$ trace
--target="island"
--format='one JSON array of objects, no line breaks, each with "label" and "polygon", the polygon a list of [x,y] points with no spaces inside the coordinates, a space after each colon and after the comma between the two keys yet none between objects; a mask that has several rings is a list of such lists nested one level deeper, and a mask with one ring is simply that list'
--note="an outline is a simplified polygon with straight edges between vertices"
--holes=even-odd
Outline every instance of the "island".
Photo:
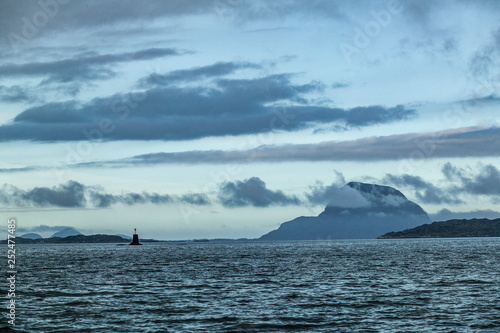
[{"label": "island", "polygon": [[[21,237],[16,237],[15,241],[19,244],[46,244],[69,243],[126,243],[131,241],[119,236],[102,234],[90,235],[86,236],[81,234],[79,235],[75,235],[63,237],[38,238],[34,239]],[[5,240],[1,243],[6,243],[7,241]]]},{"label": "island", "polygon": [[472,237],[500,237],[500,218],[496,219],[457,219],[445,221],[434,222],[430,224],[425,224],[414,228],[396,232],[389,232],[378,237],[378,239],[391,239],[414,238],[449,238]]},{"label": "island", "polygon": [[[80,234],[63,237],[35,238],[15,237],[16,244],[52,244],[85,243],[115,243],[122,244],[130,243],[130,238],[126,238],[121,236],[115,235],[97,234],[91,235],[87,235]],[[152,243],[157,242],[162,242],[161,240],[149,239],[141,239],[142,242]],[[1,240],[0,244],[6,244],[8,240]]]}]

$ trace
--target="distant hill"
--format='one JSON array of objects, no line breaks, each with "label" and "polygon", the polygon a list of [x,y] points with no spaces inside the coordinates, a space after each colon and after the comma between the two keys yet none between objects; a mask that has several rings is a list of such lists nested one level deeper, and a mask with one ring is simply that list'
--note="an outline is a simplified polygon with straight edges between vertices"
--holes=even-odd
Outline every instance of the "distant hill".
[{"label": "distant hill", "polygon": [[459,220],[451,220],[422,225],[415,228],[397,232],[390,232],[378,237],[380,239],[405,238],[447,238],[470,237],[500,237],[500,219],[496,219],[492,220],[488,219],[463,219]]},{"label": "distant hill", "polygon": [[[130,241],[119,236],[99,234],[87,236],[80,234],[79,235],[69,236],[62,238],[54,239],[54,243],[121,243],[128,242]],[[53,239],[53,237],[50,238]]]},{"label": "distant hill", "polygon": [[36,233],[27,233],[25,234],[24,234],[20,236],[19,237],[27,239],[40,239],[44,238],[40,235]]},{"label": "distant hill", "polygon": [[[129,239],[125,239],[119,236],[113,235],[105,235],[101,234],[86,236],[81,234],[79,235],[75,235],[62,238],[60,237],[54,237],[37,239],[21,238],[16,238],[16,243],[23,244],[46,244],[69,243],[128,243],[131,241]],[[0,243],[6,243],[7,241],[6,239]]]},{"label": "distant hill", "polygon": [[259,240],[314,240],[337,239],[374,239],[382,234],[392,231],[399,231],[415,227],[430,222],[429,217],[421,207],[415,203],[410,201],[399,191],[391,187],[357,182],[350,182],[341,189],[344,196],[341,202],[331,202],[318,217],[300,217],[288,222],[282,223],[278,229],[262,236]]},{"label": "distant hill", "polygon": [[75,229],[71,227],[69,227],[64,229],[63,229],[53,234],[50,238],[58,237],[62,238],[70,236],[82,235],[80,232]]},{"label": "distant hill", "polygon": [[[130,238],[127,238],[116,235],[111,235],[101,234],[91,235],[87,236],[82,234],[77,234],[79,235],[74,235],[65,237],[61,237],[39,238],[35,239],[16,237],[15,242],[19,244],[48,244],[71,243],[130,243]],[[152,239],[140,239],[141,242],[149,243],[156,242],[163,242],[158,240]],[[6,244],[8,240],[2,240],[0,244]]]}]

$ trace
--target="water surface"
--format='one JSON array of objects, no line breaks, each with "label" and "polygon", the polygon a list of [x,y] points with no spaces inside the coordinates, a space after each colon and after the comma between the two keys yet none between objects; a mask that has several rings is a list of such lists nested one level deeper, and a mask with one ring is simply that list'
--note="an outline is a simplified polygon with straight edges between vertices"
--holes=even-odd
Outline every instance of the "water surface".
[{"label": "water surface", "polygon": [[452,332],[500,332],[500,239],[476,239],[366,240],[245,243],[192,243],[185,245],[170,243],[155,244],[136,247],[110,244],[18,245],[17,310],[16,330],[31,332]]}]

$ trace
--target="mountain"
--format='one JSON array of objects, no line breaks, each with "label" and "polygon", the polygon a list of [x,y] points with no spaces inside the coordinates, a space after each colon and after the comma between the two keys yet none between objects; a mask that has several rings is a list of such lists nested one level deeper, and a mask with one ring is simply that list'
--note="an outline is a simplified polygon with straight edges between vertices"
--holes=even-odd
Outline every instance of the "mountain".
[{"label": "mountain", "polygon": [[82,235],[80,232],[73,228],[69,227],[64,229],[63,229],[53,234],[50,238],[58,237],[63,238],[70,236]]},{"label": "mountain", "polygon": [[130,241],[119,236],[114,235],[110,235],[98,234],[94,235],[86,236],[82,234],[74,235],[69,236],[59,239],[54,240],[54,243],[126,243]]},{"label": "mountain", "polygon": [[21,237],[19,238],[30,239],[40,239],[44,238],[40,235],[36,233],[28,233],[24,234],[18,237]]},{"label": "mountain", "polygon": [[438,222],[434,222],[431,224],[425,224],[412,229],[396,232],[389,232],[377,238],[383,239],[400,238],[441,238],[476,237],[500,237],[500,219],[496,219],[492,220],[488,219],[463,219],[459,220],[451,220]]},{"label": "mountain", "polygon": [[313,240],[336,239],[373,239],[385,233],[392,231],[399,231],[416,227],[431,221],[423,209],[415,203],[410,201],[399,191],[391,187],[357,182],[350,182],[341,189],[335,201],[329,204],[321,214],[316,217],[299,217],[293,220],[281,224],[279,228],[263,236],[258,240]]}]

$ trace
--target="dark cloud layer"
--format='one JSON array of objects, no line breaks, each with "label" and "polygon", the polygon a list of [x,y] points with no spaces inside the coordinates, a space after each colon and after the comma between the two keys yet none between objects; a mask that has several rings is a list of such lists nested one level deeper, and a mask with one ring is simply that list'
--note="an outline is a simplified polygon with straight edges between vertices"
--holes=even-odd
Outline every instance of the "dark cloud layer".
[{"label": "dark cloud layer", "polygon": [[418,201],[422,203],[438,205],[458,205],[467,203],[471,197],[477,198],[478,195],[486,197],[494,203],[500,202],[500,172],[494,165],[483,165],[475,170],[460,168],[448,162],[442,167],[442,173],[445,179],[441,181],[439,186],[426,181],[420,177],[407,174],[397,175],[388,174],[384,177],[383,182],[398,187],[409,188],[414,190]]},{"label": "dark cloud layer", "polygon": [[173,203],[179,203],[197,205],[207,205],[211,202],[205,194],[193,193],[185,194],[181,196],[173,196],[165,194],[150,193],[146,192],[138,193],[111,194],[98,187],[86,186],[75,181],[70,181],[65,184],[58,185],[51,188],[45,187],[36,187],[30,190],[22,190],[12,185],[4,185],[0,190],[0,204],[12,207],[51,207],[74,208],[103,208],[111,206],[118,203],[128,205],[145,204],[149,203],[159,205]]},{"label": "dark cloud layer", "polygon": [[476,195],[489,195],[500,196],[500,172],[494,165],[486,165],[481,168],[477,174],[474,174],[465,170],[452,165],[450,162],[444,165],[442,172],[449,181],[458,181],[460,185],[456,186],[453,190]]},{"label": "dark cloud layer", "polygon": [[37,206],[79,207],[85,207],[86,201],[84,194],[85,187],[77,182],[71,181],[66,184],[60,185],[57,187],[52,188],[42,187],[35,187],[34,189],[27,191],[15,190],[18,196],[15,200],[19,203],[32,203]]},{"label": "dark cloud layer", "polygon": [[259,177],[253,177],[242,181],[230,182],[226,182],[221,185],[218,196],[221,203],[226,207],[241,207],[245,206],[266,207],[273,205],[278,205],[282,206],[289,205],[299,205],[301,202],[296,196],[289,196],[280,191],[273,191],[267,188],[265,183]]},{"label": "dark cloud layer", "polygon": [[[274,20],[291,16],[334,17],[338,18],[343,15],[335,2],[324,0],[309,1],[306,7],[301,0],[277,0],[272,2],[256,0],[218,0],[214,1],[196,0],[152,0],[138,5],[135,1],[129,0],[89,1],[61,1],[61,5],[54,0],[21,2],[13,1],[0,1],[0,27],[2,43],[9,45],[12,40],[18,42],[19,38],[31,39],[56,31],[73,31],[81,29],[100,28],[115,25],[135,26],[139,23],[149,22],[162,17],[167,19],[189,15],[213,15],[225,18],[233,18],[235,23],[252,20]],[[47,18],[44,26],[28,36],[23,33],[24,17],[33,25],[33,17],[42,12]],[[39,2],[52,4],[50,6],[41,6]],[[142,29],[146,32],[148,28],[143,25]]]},{"label": "dark cloud layer", "polygon": [[[352,12],[361,8],[384,8],[389,4],[385,1],[361,0],[356,2],[356,6],[350,6],[349,2],[328,0],[311,0],[306,3],[300,0],[276,0],[271,2],[263,0],[218,0],[214,1],[196,0],[151,0],[137,5],[136,1],[128,0],[89,1],[63,1],[47,0],[42,2],[52,6],[41,6],[39,1],[0,1],[0,30],[2,34],[3,43],[7,43],[9,34],[16,34],[22,37],[23,17],[33,22],[33,16],[39,12],[44,12],[48,16],[48,20],[39,33],[41,35],[45,32],[85,29],[116,25],[135,26],[137,22],[149,22],[162,17],[167,19],[191,15],[213,15],[225,18],[233,18],[234,22],[239,24],[250,21],[281,20],[292,16],[301,17],[347,19]],[[415,23],[430,29],[430,18],[434,12],[442,10],[451,2],[443,3],[425,0],[406,0],[401,7],[403,13]],[[497,1],[491,1],[481,1],[481,5],[491,10],[500,10]],[[471,2],[468,0],[451,1],[454,6]]]},{"label": "dark cloud layer", "polygon": [[[30,1],[21,3],[16,1],[0,1],[0,27],[2,44],[18,48],[25,46],[31,40],[47,36],[47,34],[84,29],[104,29],[118,25],[122,25],[117,30],[125,30],[129,27],[137,28],[138,24],[143,33],[148,33],[148,27],[143,22],[151,22],[156,18],[209,13],[214,12],[216,8],[213,1],[195,0],[172,0],[166,1],[154,0],[139,4],[131,0],[90,1],[86,0],[80,1],[56,1]],[[45,24],[38,27],[33,25],[35,18],[42,21],[41,15],[46,17]],[[50,5],[43,7],[43,2]],[[30,29],[28,25],[32,25],[35,27]]]},{"label": "dark cloud layer", "polygon": [[206,66],[197,67],[189,69],[172,71],[165,74],[153,73],[140,81],[145,85],[171,85],[179,82],[192,81],[216,77],[219,77],[233,73],[240,69],[245,69],[249,68],[254,69],[258,69],[262,66],[249,62],[220,62]]},{"label": "dark cloud layer", "polygon": [[18,85],[8,86],[0,86],[0,101],[11,103],[24,102],[29,103],[33,103],[38,99],[30,89]]},{"label": "dark cloud layer", "polygon": [[116,75],[110,66],[117,63],[147,60],[168,56],[179,55],[185,53],[172,48],[151,48],[138,51],[116,54],[107,54],[85,53],[72,58],[59,60],[50,62],[37,62],[22,64],[5,64],[0,67],[0,76],[5,77],[40,77],[44,79],[43,83],[57,82],[64,83],[75,81],[83,81],[87,82],[91,80],[107,79]]},{"label": "dark cloud layer", "polygon": [[[500,143],[500,127],[492,127],[490,128],[465,128],[449,131],[418,134],[408,134],[366,138],[349,141],[332,141],[313,144],[291,144],[276,146],[265,146],[254,149],[226,151],[217,150],[205,151],[193,151],[173,153],[157,153],[135,156],[129,159],[110,162],[116,165],[128,165],[182,163],[188,164],[209,163],[247,163],[270,162],[315,161],[365,161],[406,160],[405,166],[411,168],[414,160],[416,165],[422,160],[427,158],[474,157],[500,156],[499,141]],[[83,166],[92,166],[91,163]]]},{"label": "dark cloud layer", "polygon": [[393,175],[387,174],[383,181],[398,187],[410,187],[416,190],[416,196],[419,202],[429,204],[454,204],[452,205],[463,203],[463,201],[457,198],[455,193],[446,190],[438,187],[431,183],[427,182],[420,177],[407,174],[401,175]]},{"label": "dark cloud layer", "polygon": [[[310,92],[316,92],[322,90],[322,85],[317,82],[300,85],[293,84],[290,80],[290,75],[282,74],[253,79],[217,79],[215,88],[205,87],[180,88],[176,87],[161,87],[134,94],[117,95],[106,98],[97,98],[86,104],[79,106],[76,102],[50,103],[28,109],[16,116],[13,122],[0,126],[0,141],[22,140],[43,141],[62,141],[95,139],[114,140],[186,140],[214,136],[253,134],[277,130],[294,131],[322,124],[336,124],[344,129],[394,122],[413,118],[417,115],[414,110],[399,106],[388,108],[380,106],[359,107],[348,110],[310,105],[304,95]],[[290,105],[285,107],[274,106],[278,103]]]}]

